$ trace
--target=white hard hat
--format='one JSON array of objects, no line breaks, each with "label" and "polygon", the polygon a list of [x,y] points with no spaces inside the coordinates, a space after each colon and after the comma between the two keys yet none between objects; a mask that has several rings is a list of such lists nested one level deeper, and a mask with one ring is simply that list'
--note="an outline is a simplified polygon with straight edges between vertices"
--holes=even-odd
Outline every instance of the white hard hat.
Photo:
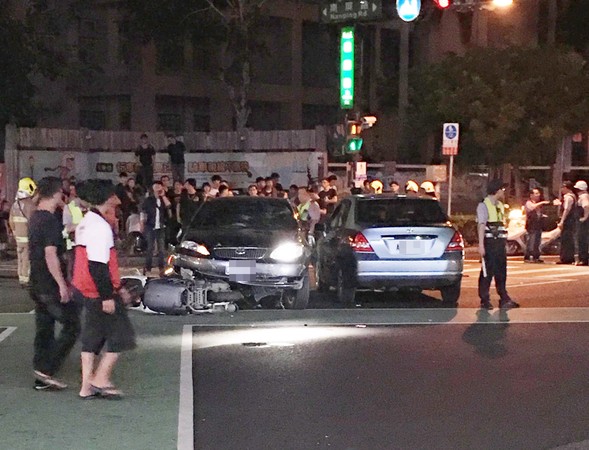
[{"label": "white hard hat", "polygon": [[582,180],[578,180],[574,186],[575,189],[585,191],[589,188],[588,187],[587,182],[586,182]]},{"label": "white hard hat", "polygon": [[421,185],[420,187],[427,193],[435,193],[435,188],[434,184],[430,181],[424,181]]}]

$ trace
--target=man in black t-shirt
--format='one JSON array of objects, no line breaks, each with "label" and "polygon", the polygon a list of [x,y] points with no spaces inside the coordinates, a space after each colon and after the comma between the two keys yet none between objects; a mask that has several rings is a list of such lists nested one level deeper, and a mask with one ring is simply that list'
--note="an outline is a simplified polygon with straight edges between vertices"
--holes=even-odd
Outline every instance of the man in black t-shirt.
[{"label": "man in black t-shirt", "polygon": [[179,212],[180,222],[185,231],[198,208],[199,197],[196,188],[196,180],[193,178],[188,178],[184,184],[184,189],[180,197],[179,206]]},{"label": "man in black t-shirt", "polygon": [[137,173],[139,179],[136,181],[141,184],[146,190],[150,189],[153,183],[154,159],[156,152],[154,147],[149,142],[148,134],[144,134],[140,136],[141,143],[134,155],[139,159],[140,166]]},{"label": "man in black t-shirt", "polygon": [[[36,333],[34,343],[34,361],[35,389],[65,389],[66,384],[52,377],[59,369],[75,343],[80,331],[78,312],[75,303],[70,301],[70,290],[65,278],[66,266],[64,257],[65,245],[62,235],[62,226],[55,214],[57,208],[64,206],[60,179],[53,177],[47,177],[38,182],[38,206],[29,221],[29,254],[31,266],[30,287],[30,294],[35,303],[36,325]],[[56,339],[55,335],[55,321],[62,323],[62,330]]]},{"label": "man in black t-shirt", "polygon": [[167,151],[170,157],[170,162],[172,173],[173,182],[177,181],[184,182],[185,164],[185,155],[186,148],[183,142],[179,141],[172,133],[167,136],[168,143]]}]

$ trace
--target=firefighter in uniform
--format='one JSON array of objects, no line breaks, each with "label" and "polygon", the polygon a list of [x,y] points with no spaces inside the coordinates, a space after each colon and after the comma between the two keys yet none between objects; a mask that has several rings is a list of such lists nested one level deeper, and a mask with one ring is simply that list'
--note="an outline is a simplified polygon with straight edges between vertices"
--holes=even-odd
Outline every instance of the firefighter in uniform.
[{"label": "firefighter in uniform", "polygon": [[18,274],[20,285],[27,285],[29,281],[30,267],[28,245],[28,221],[32,215],[36,208],[33,198],[36,190],[36,183],[29,177],[19,180],[18,189],[15,201],[11,208],[9,218],[9,225],[14,235],[17,247],[18,269]]},{"label": "firefighter in uniform", "polygon": [[481,303],[481,308],[489,310],[493,309],[490,299],[490,287],[492,279],[495,278],[495,286],[500,298],[500,309],[518,308],[519,304],[513,301],[509,296],[506,289],[507,263],[506,249],[507,229],[505,225],[505,212],[503,203],[505,184],[500,180],[491,180],[487,188],[487,197],[477,206],[477,216],[479,244],[479,250],[482,260],[482,266],[479,278],[478,290]]}]

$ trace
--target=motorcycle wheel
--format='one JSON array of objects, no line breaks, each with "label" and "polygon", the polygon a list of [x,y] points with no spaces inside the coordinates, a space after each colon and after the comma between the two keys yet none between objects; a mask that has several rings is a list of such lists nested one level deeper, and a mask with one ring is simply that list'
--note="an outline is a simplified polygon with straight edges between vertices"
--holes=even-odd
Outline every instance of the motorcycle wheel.
[{"label": "motorcycle wheel", "polygon": [[506,252],[507,256],[514,256],[518,255],[521,251],[520,245],[517,242],[513,241],[507,241],[506,244]]}]

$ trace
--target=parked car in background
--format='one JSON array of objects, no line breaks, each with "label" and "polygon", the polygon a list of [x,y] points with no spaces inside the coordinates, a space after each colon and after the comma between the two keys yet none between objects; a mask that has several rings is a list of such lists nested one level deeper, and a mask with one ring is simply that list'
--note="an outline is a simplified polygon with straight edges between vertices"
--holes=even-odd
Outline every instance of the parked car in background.
[{"label": "parked car in background", "polygon": [[462,237],[449,221],[438,201],[429,197],[381,194],[351,196],[342,200],[325,223],[319,226],[320,235],[317,244],[316,276],[319,290],[325,291],[335,286],[338,300],[343,303],[353,304],[357,289],[396,289],[409,288],[417,290],[441,290],[443,302],[454,307],[459,299],[463,270],[464,248]]}]

